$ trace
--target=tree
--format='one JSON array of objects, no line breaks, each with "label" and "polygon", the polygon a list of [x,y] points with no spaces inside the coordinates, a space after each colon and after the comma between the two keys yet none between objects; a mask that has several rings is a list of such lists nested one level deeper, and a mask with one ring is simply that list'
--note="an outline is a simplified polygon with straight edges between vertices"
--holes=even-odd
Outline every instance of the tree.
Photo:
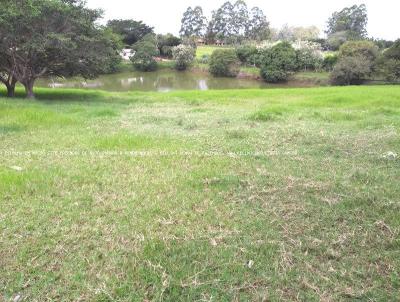
[{"label": "tree", "polygon": [[181,26],[180,33],[181,37],[193,37],[191,36],[199,37],[204,36],[207,22],[205,17],[204,17],[202,8],[200,6],[196,6],[193,10],[192,7],[188,7],[183,16],[181,22]]},{"label": "tree", "polygon": [[256,46],[246,45],[242,45],[237,47],[236,47],[235,51],[237,56],[242,63],[245,64],[253,65],[254,66],[257,60],[258,56],[258,50]]},{"label": "tree", "polygon": [[246,33],[246,38],[253,40],[260,41],[267,39],[270,35],[271,31],[270,33],[269,23],[266,18],[266,17],[261,9],[257,7],[253,7],[251,11],[251,17],[249,22],[248,25]]},{"label": "tree", "polygon": [[293,33],[295,40],[306,41],[312,41],[317,40],[320,34],[320,30],[315,26],[303,27],[299,26],[301,27],[294,27],[293,29]]},{"label": "tree", "polygon": [[353,57],[344,57],[340,58],[338,62],[335,66],[331,74],[331,83],[338,85],[350,85],[361,84],[364,80],[369,75],[371,71],[371,67],[370,63],[361,56],[357,56]]},{"label": "tree", "polygon": [[375,64],[379,54],[378,47],[373,42],[367,41],[348,41],[340,47],[338,62],[333,69],[331,76],[331,81],[333,84],[344,85],[361,84],[364,80],[370,76],[375,69]]},{"label": "tree", "polygon": [[287,42],[282,42],[272,47],[262,50],[260,54],[260,58],[261,76],[267,81],[272,82],[283,81],[287,80],[289,74],[297,69],[297,58],[295,49]]},{"label": "tree", "polygon": [[7,96],[10,97],[14,97],[15,95],[15,88],[17,81],[17,79],[13,76],[12,69],[12,64],[9,59],[6,55],[1,53],[1,48],[0,51],[0,82],[4,84],[6,86],[7,90]]},{"label": "tree", "polygon": [[368,18],[366,5],[362,4],[360,5],[354,5],[350,7],[347,7],[340,11],[334,13],[328,20],[326,33],[329,39],[333,35],[344,37],[348,40],[356,40],[365,39],[367,35],[367,28]]},{"label": "tree", "polygon": [[381,71],[385,77],[388,81],[396,81],[400,80],[400,40],[398,40],[394,42],[392,46],[385,51],[379,61],[379,66],[380,64]]},{"label": "tree", "polygon": [[215,76],[225,77],[236,77],[239,72],[240,63],[238,59],[234,50],[230,49],[216,49],[212,54],[210,58],[209,69],[211,74]]},{"label": "tree", "polygon": [[142,21],[115,19],[108,21],[107,26],[109,28],[115,33],[120,35],[122,37],[122,41],[127,45],[131,46],[138,41],[148,34],[153,33],[153,28],[143,23]]},{"label": "tree", "polygon": [[182,40],[179,38],[169,33],[165,35],[161,34],[157,35],[157,45],[160,55],[164,57],[172,58],[172,48],[181,44]]},{"label": "tree", "polygon": [[4,0],[4,5],[0,13],[0,35],[2,39],[0,43],[0,52],[8,63],[2,66],[8,74],[21,83],[25,88],[28,98],[34,98],[33,87],[37,78],[49,75],[62,77],[69,76],[82,76],[86,78],[92,78],[105,71],[119,54],[119,47],[105,30],[97,26],[95,22],[101,15],[100,11],[86,8],[83,2],[70,0]]},{"label": "tree", "polygon": [[280,41],[294,41],[295,39],[295,35],[292,27],[288,27],[290,26],[288,24],[284,24],[286,25],[283,25],[281,29],[280,29],[278,33],[277,38]]},{"label": "tree", "polygon": [[156,41],[156,37],[152,34],[147,34],[144,38],[133,45],[134,55],[130,58],[135,68],[142,71],[154,71],[157,67],[157,63],[154,58],[155,56],[159,55],[159,51],[157,47]]},{"label": "tree", "polygon": [[212,17],[212,22],[211,20],[212,27],[211,31],[212,31],[217,39],[221,39],[223,40],[228,38],[234,35],[235,30],[233,20],[234,15],[233,10],[234,8],[231,2],[227,1],[216,11],[213,12]]},{"label": "tree", "polygon": [[232,34],[237,37],[244,37],[247,32],[248,32],[249,22],[249,13],[247,5],[243,0],[237,0],[234,4],[232,10],[231,24],[232,30]]},{"label": "tree", "polygon": [[180,71],[185,70],[192,64],[195,58],[195,49],[189,46],[184,45],[180,45],[175,47],[172,49],[173,55],[173,57],[175,61],[175,68]]},{"label": "tree", "polygon": [[339,52],[339,57],[349,57],[362,56],[368,61],[372,63],[376,60],[379,54],[379,49],[373,42],[367,41],[349,41],[342,45]]}]

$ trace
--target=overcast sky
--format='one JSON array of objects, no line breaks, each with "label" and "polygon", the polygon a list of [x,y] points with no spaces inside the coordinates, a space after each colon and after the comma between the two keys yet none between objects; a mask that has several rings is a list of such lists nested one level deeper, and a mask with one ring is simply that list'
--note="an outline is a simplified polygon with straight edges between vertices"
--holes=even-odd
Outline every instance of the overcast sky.
[{"label": "overcast sky", "polygon": [[[399,16],[400,6],[400,0],[366,0],[362,1],[354,0],[277,0],[247,0],[248,7],[257,6],[263,9],[272,27],[279,27],[286,23],[295,26],[301,26],[316,25],[323,31],[325,28],[326,21],[333,12],[354,4],[366,3],[368,10],[369,20],[368,29],[369,35],[377,38],[394,39],[400,38],[400,20]],[[188,6],[194,6],[198,5],[202,6],[208,18],[211,11],[217,8],[227,0],[87,0],[89,8],[102,8],[105,12],[105,20],[117,18],[120,19],[129,19],[142,20],[149,25],[154,26],[157,33],[165,33],[170,32],[174,34],[178,34],[180,27],[180,22],[183,13]]]}]

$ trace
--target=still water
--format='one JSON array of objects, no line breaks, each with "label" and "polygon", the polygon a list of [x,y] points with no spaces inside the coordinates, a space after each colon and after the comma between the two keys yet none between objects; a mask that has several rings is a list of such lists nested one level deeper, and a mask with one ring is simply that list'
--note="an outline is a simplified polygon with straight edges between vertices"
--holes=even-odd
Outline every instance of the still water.
[{"label": "still water", "polygon": [[227,78],[217,78],[205,73],[179,72],[172,70],[161,70],[154,72],[126,72],[101,76],[94,80],[86,80],[78,78],[67,79],[51,78],[41,79],[37,82],[37,86],[41,87],[62,88],[73,88],[96,89],[111,91],[151,91],[166,92],[176,90],[201,90],[220,89],[261,88],[288,87],[294,87],[305,86],[294,83],[290,83],[275,85],[268,84],[261,81],[247,79]]}]

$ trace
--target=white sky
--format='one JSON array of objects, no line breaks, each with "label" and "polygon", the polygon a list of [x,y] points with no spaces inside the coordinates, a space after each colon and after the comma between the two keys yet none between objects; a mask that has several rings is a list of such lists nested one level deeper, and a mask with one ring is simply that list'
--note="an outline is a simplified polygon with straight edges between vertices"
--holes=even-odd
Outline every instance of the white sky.
[{"label": "white sky", "polygon": [[[286,23],[292,26],[301,26],[316,25],[323,31],[327,20],[333,12],[354,4],[360,4],[364,3],[367,5],[369,18],[368,30],[369,36],[394,40],[400,37],[400,20],[399,16],[400,6],[400,0],[292,0],[247,0],[248,7],[257,6],[263,9],[272,27],[279,27]],[[174,34],[178,34],[180,27],[180,22],[183,13],[188,6],[194,6],[198,5],[202,6],[208,18],[212,9],[216,9],[227,0],[87,0],[88,6],[92,8],[102,8],[105,12],[105,20],[112,19],[130,19],[141,20],[154,27],[157,33],[165,33],[170,32]]]}]

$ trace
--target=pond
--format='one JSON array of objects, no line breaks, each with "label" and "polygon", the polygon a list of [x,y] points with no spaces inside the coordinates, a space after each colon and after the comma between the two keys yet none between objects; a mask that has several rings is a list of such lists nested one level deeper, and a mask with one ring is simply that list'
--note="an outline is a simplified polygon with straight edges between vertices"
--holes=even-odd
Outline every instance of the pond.
[{"label": "pond", "polygon": [[200,90],[223,89],[237,89],[291,87],[301,87],[308,86],[303,83],[290,82],[283,84],[268,84],[261,81],[249,79],[229,78],[216,78],[204,72],[180,72],[166,69],[153,72],[125,72],[100,76],[96,79],[92,80],[86,80],[79,78],[66,79],[52,78],[41,79],[37,81],[37,87],[66,88],[72,88],[95,89],[118,92],[121,91],[152,91],[165,92],[177,90]]}]

